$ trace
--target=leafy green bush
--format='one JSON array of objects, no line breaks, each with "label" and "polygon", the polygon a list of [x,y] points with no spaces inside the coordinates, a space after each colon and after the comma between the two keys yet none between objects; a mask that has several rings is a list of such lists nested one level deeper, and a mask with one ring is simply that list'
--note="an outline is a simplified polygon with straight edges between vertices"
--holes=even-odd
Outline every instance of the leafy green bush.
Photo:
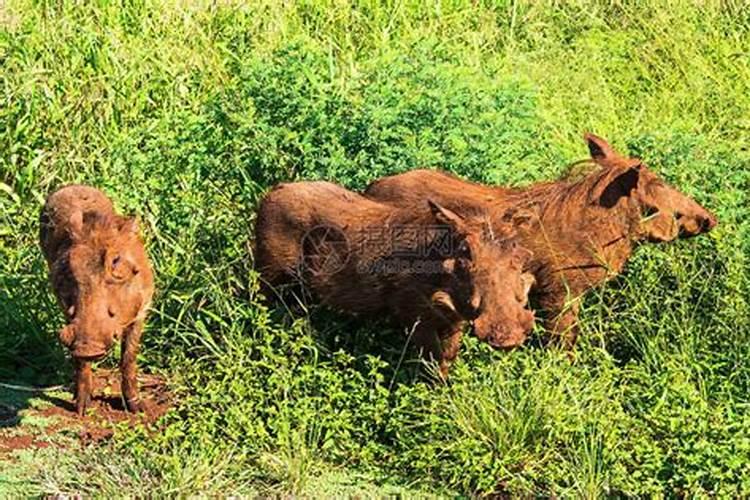
[{"label": "leafy green bush", "polygon": [[[251,4],[120,2],[79,5],[18,0],[0,14],[0,378],[42,384],[66,381],[69,367],[54,335],[62,320],[46,284],[46,270],[36,242],[38,212],[47,193],[66,182],[84,182],[103,188],[121,210],[139,215],[156,271],[158,291],[144,340],[143,367],[168,374],[180,401],[160,434],[124,429],[110,446],[62,454],[50,451],[28,457],[28,493],[83,492],[119,495],[118,485],[136,485],[146,494],[237,493],[321,495],[507,494],[515,496],[750,495],[748,396],[750,389],[750,160],[746,112],[750,104],[749,19],[740,7],[636,5],[454,2],[450,6],[430,3],[255,2]],[[514,185],[555,178],[586,153],[580,137],[592,129],[622,149],[641,156],[655,171],[718,213],[721,225],[708,236],[672,244],[639,248],[623,276],[586,296],[582,316],[583,337],[574,363],[555,349],[530,346],[502,354],[469,338],[447,386],[433,383],[408,346],[404,332],[342,316],[305,303],[294,312],[260,297],[252,256],[252,228],[257,201],[274,182],[324,178],[359,190],[380,176],[420,167],[440,167],[478,181]]]}]

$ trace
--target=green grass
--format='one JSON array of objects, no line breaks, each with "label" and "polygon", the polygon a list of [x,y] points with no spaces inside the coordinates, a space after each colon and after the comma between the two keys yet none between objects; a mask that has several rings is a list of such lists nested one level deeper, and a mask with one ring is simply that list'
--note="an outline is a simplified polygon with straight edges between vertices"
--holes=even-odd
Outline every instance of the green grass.
[{"label": "green grass", "polygon": [[[37,244],[37,217],[46,193],[67,182],[86,182],[105,190],[121,210],[140,216],[156,271],[158,291],[144,340],[142,367],[168,373],[181,402],[159,434],[123,430],[112,443],[97,448],[24,452],[0,467],[0,488],[15,494],[84,493],[111,497],[130,491],[145,495],[240,494],[321,496],[464,495],[505,492],[515,496],[750,496],[750,96],[750,11],[740,2],[554,2],[370,1],[226,2],[69,2],[13,0],[0,4],[0,379],[45,385],[68,381],[70,365],[54,336],[63,319],[47,286],[45,266]],[[358,189],[379,176],[425,166],[438,166],[480,181],[515,185],[555,177],[587,153],[580,136],[587,129],[607,138],[618,148],[640,156],[663,177],[716,212],[721,225],[707,237],[638,249],[624,276],[587,296],[582,313],[583,334],[575,364],[557,350],[532,347],[500,354],[470,338],[447,386],[429,386],[411,350],[403,361],[404,334],[311,307],[308,314],[295,316],[261,304],[250,244],[255,205],[266,189],[280,180],[327,179]]]}]

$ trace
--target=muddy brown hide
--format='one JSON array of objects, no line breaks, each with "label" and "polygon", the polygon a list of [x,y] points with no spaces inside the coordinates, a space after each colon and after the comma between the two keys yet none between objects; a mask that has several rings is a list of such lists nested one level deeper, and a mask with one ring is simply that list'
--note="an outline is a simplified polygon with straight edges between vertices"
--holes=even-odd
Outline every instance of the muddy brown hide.
[{"label": "muddy brown hide", "polygon": [[255,263],[269,289],[296,281],[302,283],[326,305],[352,314],[390,317],[402,326],[413,329],[413,340],[424,356],[438,360],[443,377],[459,351],[463,328],[468,320],[474,320],[475,335],[497,347],[510,347],[522,343],[533,325],[533,315],[526,307],[531,277],[520,272],[531,254],[508,237],[508,225],[491,227],[482,215],[463,216],[425,200],[417,206],[406,209],[372,201],[334,184],[323,182],[302,182],[279,185],[269,192],[260,204],[255,234]]},{"label": "muddy brown hide", "polygon": [[620,273],[638,242],[664,242],[697,235],[711,230],[717,223],[715,216],[690,198],[668,185],[638,159],[620,155],[604,140],[592,134],[585,134],[594,169],[587,176],[575,181],[564,180],[537,184],[518,189],[492,187],[465,181],[447,173],[427,170],[417,170],[375,181],[365,191],[368,198],[407,206],[417,206],[429,198],[453,210],[484,209],[490,214],[494,224],[504,224],[512,214],[523,211],[534,219],[519,230],[520,243],[535,254],[527,269],[537,280],[531,291],[532,300],[537,303],[545,319],[545,326],[569,348],[574,345],[577,337],[577,318],[580,298],[583,293]]},{"label": "muddy brown hide", "polygon": [[76,409],[82,415],[90,401],[92,386],[91,363],[105,356],[116,341],[122,340],[121,368],[123,393],[128,410],[136,412],[143,408],[136,382],[136,359],[139,349],[143,325],[153,294],[153,275],[135,219],[118,215],[114,211],[111,201],[100,191],[91,187],[74,185],[61,188],[48,197],[40,218],[40,244],[49,267],[51,284],[68,322],[59,333],[60,340],[70,351],[74,361]]}]

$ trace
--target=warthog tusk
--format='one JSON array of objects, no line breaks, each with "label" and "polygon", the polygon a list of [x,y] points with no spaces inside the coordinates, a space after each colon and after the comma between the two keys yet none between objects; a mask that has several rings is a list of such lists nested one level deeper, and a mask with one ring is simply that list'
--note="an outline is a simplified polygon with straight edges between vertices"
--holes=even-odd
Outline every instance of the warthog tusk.
[{"label": "warthog tusk", "polygon": [[432,295],[431,299],[433,304],[437,306],[442,306],[454,312],[457,312],[455,306],[451,297],[447,292],[443,291],[437,291]]}]

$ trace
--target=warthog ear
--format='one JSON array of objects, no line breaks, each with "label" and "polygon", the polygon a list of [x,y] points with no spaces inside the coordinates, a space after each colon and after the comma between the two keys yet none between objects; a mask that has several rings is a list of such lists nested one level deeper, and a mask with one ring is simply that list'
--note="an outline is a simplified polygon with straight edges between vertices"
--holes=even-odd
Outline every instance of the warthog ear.
[{"label": "warthog ear", "polygon": [[91,233],[96,228],[103,224],[107,224],[109,220],[106,216],[94,211],[76,211],[71,216],[68,222],[69,232],[73,240],[80,240]]},{"label": "warthog ear", "polygon": [[118,228],[119,232],[124,233],[128,233],[137,234],[139,230],[139,225],[136,217],[123,217],[118,223]]},{"label": "warthog ear", "polygon": [[599,182],[592,192],[592,197],[593,201],[603,207],[608,208],[614,207],[621,198],[629,196],[633,191],[637,189],[640,176],[640,165],[633,167],[614,169]]},{"label": "warthog ear", "polygon": [[463,217],[431,200],[427,200],[432,213],[435,218],[439,223],[449,225],[456,231],[461,233],[465,232],[465,222]]},{"label": "warthog ear", "polygon": [[71,238],[74,241],[82,239],[84,230],[83,212],[79,211],[75,211],[70,217],[68,221],[68,231]]},{"label": "warthog ear", "polygon": [[587,143],[592,158],[597,162],[618,156],[617,154],[607,141],[591,133],[587,133],[583,135]]}]

